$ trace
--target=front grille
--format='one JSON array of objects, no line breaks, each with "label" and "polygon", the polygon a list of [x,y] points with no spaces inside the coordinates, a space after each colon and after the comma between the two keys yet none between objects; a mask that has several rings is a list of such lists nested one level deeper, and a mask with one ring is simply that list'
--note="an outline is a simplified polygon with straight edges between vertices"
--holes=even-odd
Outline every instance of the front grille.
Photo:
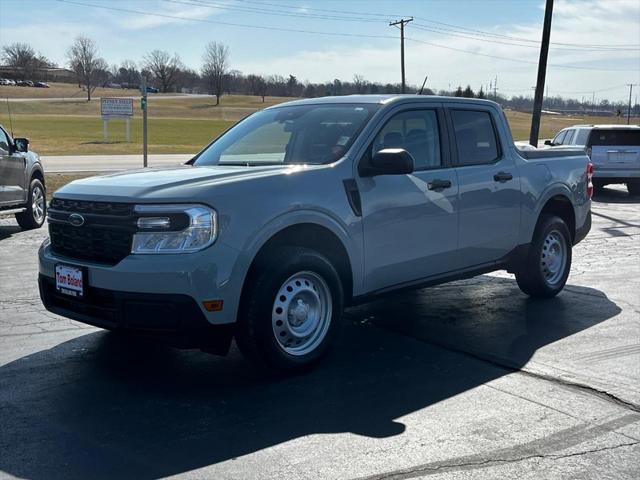
[{"label": "front grille", "polygon": [[[52,250],[54,254],[69,258],[114,265],[130,254],[133,234],[135,230],[135,218],[132,205],[123,203],[93,202],[59,199],[55,198],[51,202],[49,208],[49,230]],[[81,214],[85,222],[79,226],[72,225],[69,221],[70,215],[76,213]]]}]

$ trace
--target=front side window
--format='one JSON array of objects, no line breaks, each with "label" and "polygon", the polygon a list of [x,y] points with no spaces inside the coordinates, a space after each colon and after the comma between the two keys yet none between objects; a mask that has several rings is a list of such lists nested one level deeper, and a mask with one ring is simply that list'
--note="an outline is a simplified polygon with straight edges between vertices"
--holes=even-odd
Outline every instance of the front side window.
[{"label": "front side window", "polygon": [[487,163],[493,163],[499,156],[499,148],[497,142],[497,138],[489,112],[485,111],[461,110],[452,110],[451,114],[455,134],[458,157],[458,163],[461,165],[469,165]]},{"label": "front side window", "polygon": [[1,149],[7,152],[9,151],[9,141],[7,136],[5,132],[0,128],[0,149]]},{"label": "front side window", "polygon": [[567,131],[561,131],[561,132],[557,134],[553,141],[552,140],[553,145],[562,145],[563,143],[563,141],[567,133]]},{"label": "front side window", "polygon": [[253,115],[240,122],[224,134],[203,151],[194,162],[195,166],[218,165],[247,165],[316,164],[332,163],[342,157],[379,106],[374,104],[317,104],[311,105],[287,106],[264,110]]},{"label": "front side window", "polygon": [[407,151],[413,157],[416,170],[439,167],[442,163],[441,159],[439,129],[436,110],[413,110],[399,113],[391,118],[377,135],[373,143],[372,150],[373,154],[386,148],[401,148]]}]

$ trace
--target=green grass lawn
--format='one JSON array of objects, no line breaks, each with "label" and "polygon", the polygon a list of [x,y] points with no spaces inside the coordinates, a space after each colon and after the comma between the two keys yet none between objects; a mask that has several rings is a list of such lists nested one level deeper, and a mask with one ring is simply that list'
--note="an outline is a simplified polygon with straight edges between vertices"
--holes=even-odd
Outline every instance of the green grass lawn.
[{"label": "green grass lawn", "polygon": [[[125,120],[110,120],[109,125],[109,143],[103,143],[103,127],[101,119],[92,117],[34,115],[22,115],[13,117],[13,130],[17,136],[23,136],[31,139],[30,148],[42,155],[123,154],[142,153],[142,118],[134,118],[131,123],[131,143],[125,143]],[[232,124],[232,121],[218,120],[190,119],[151,118],[149,122],[148,130],[149,140],[149,154],[171,153],[195,153]],[[0,116],[0,122],[9,127],[7,119]]]},{"label": "green grass lawn", "polygon": [[[125,143],[124,120],[111,120],[109,128],[109,143],[103,143],[102,122],[99,116],[99,101],[67,101],[11,102],[14,135],[29,137],[33,150],[43,155],[75,155],[140,153],[142,149],[142,125],[138,99],[134,103],[135,111],[131,129],[131,143]],[[263,103],[261,97],[237,95],[222,96],[220,105],[216,106],[213,97],[187,97],[175,99],[165,99],[149,96],[149,152],[157,154],[166,153],[194,153],[234,123],[255,111],[291,99],[280,97],[267,97]],[[625,119],[594,117],[544,115],[542,119],[540,138],[550,138],[560,129],[571,125],[585,123],[619,123]],[[515,141],[528,139],[531,119],[531,115],[526,113],[506,111]],[[9,128],[10,124],[6,106],[3,101],[0,105],[0,123]]]}]

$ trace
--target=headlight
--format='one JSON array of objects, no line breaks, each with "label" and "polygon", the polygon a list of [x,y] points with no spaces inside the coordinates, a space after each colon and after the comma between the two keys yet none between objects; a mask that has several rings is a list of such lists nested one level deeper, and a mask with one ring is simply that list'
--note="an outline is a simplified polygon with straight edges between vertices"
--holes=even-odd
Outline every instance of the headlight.
[{"label": "headlight", "polygon": [[138,231],[133,235],[132,254],[161,254],[192,253],[203,249],[211,245],[217,238],[217,214],[215,210],[202,205],[137,205],[134,210],[138,215],[137,224]]}]

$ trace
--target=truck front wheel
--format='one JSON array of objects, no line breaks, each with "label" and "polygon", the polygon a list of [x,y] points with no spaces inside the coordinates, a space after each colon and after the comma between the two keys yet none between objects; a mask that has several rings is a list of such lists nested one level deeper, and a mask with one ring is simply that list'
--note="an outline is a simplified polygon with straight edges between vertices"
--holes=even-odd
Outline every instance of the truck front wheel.
[{"label": "truck front wheel", "polygon": [[46,213],[46,202],[45,189],[42,183],[39,179],[33,179],[30,184],[27,201],[26,210],[15,215],[17,221],[21,228],[25,230],[33,229],[41,227],[45,221]]},{"label": "truck front wheel", "polygon": [[533,297],[550,298],[558,294],[563,288],[570,272],[572,257],[572,240],[567,225],[561,218],[551,215],[544,215],[540,220],[536,228],[528,254],[522,268],[516,272],[516,280],[522,292]]},{"label": "truck front wheel", "polygon": [[337,333],[343,306],[343,290],[340,278],[335,268],[326,258],[314,250],[298,247],[283,247],[264,255],[259,259],[245,288],[235,336],[239,348],[245,357],[273,371],[292,371],[309,367],[318,362],[328,349]]}]

